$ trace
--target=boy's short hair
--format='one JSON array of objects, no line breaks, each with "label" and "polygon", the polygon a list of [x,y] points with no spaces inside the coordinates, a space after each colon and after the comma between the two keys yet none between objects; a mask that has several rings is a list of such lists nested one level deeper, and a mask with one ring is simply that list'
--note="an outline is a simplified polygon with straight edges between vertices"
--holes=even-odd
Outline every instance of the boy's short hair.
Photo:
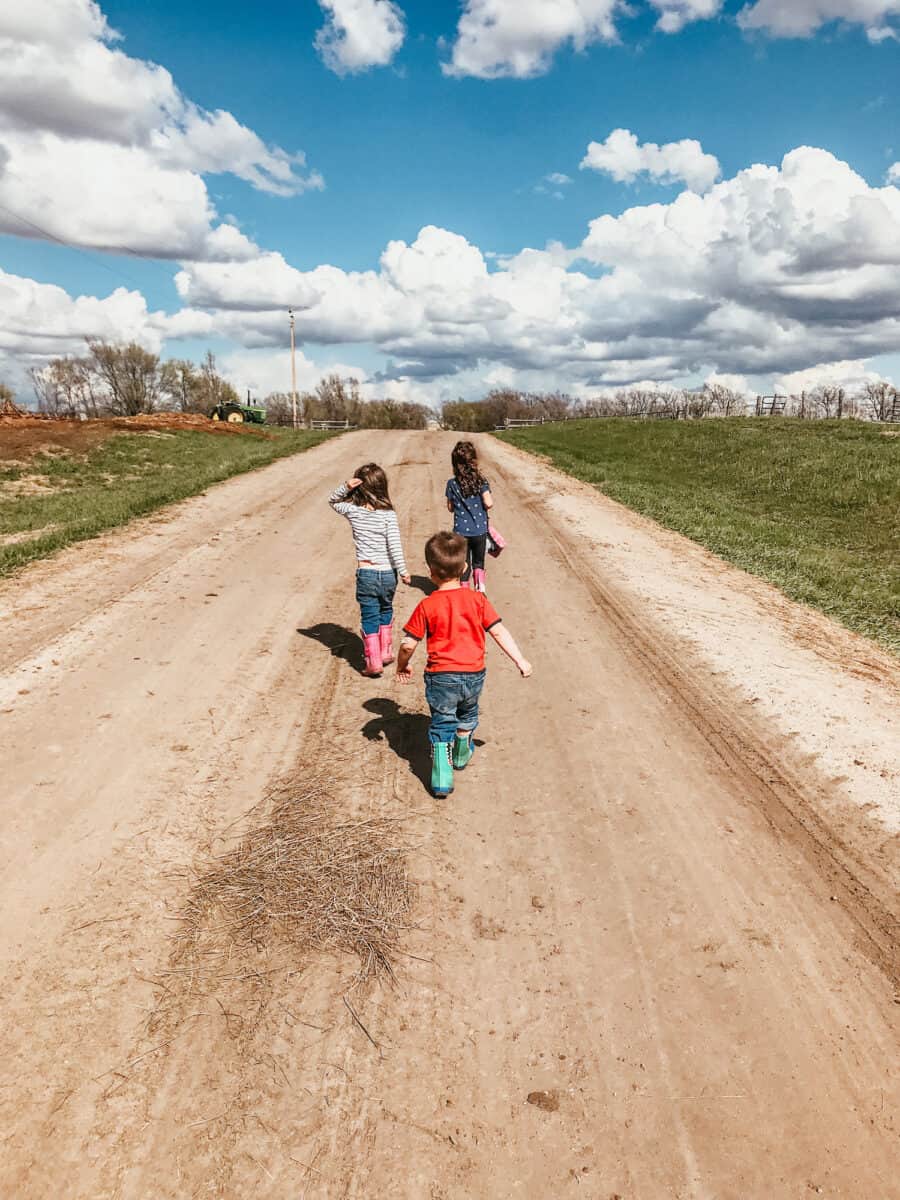
[{"label": "boy's short hair", "polygon": [[425,560],[432,574],[443,583],[461,577],[466,568],[467,558],[467,541],[461,534],[442,531],[433,535],[425,545]]}]

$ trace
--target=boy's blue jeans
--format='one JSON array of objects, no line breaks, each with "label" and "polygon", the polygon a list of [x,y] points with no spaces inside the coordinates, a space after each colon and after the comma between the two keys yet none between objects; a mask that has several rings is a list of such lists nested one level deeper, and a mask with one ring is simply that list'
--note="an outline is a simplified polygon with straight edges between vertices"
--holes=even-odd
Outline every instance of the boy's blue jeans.
[{"label": "boy's blue jeans", "polygon": [[361,568],[356,571],[356,599],[360,606],[362,631],[365,636],[378,633],[381,626],[393,624],[393,602],[397,584],[397,571],[382,571],[374,569]]},{"label": "boy's blue jeans", "polygon": [[431,722],[429,730],[429,739],[432,744],[452,742],[458,730],[474,731],[478,724],[479,714],[479,701],[485,679],[486,671],[474,673],[425,673],[425,696],[431,710]]}]

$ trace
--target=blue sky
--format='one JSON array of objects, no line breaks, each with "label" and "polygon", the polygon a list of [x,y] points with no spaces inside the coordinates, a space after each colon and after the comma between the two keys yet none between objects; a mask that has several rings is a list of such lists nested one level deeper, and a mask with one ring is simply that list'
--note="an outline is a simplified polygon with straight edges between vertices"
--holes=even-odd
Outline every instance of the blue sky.
[{"label": "blue sky", "polygon": [[[826,24],[799,38],[739,28],[735,17],[746,6],[726,2],[715,19],[698,20],[669,35],[656,29],[656,10],[617,19],[618,44],[597,41],[578,52],[568,38],[549,51],[549,70],[530,78],[446,77],[439,64],[450,59],[461,12],[458,3],[402,3],[406,37],[390,63],[339,75],[328,67],[313,43],[326,15],[314,0],[287,5],[106,0],[101,13],[122,38],[104,45],[131,60],[165,66],[182,96],[209,113],[224,108],[267,145],[302,153],[325,187],[279,196],[225,170],[196,170],[221,221],[235,224],[260,252],[275,251],[302,277],[326,264],[343,272],[379,272],[380,255],[391,240],[413,247],[422,227],[434,226],[479,251],[492,275],[508,256],[558,243],[574,255],[594,219],[652,205],[672,205],[686,186],[642,172],[630,181],[579,167],[590,143],[626,128],[641,146],[695,140],[718,161],[723,186],[755,163],[778,168],[785,155],[803,146],[821,148],[862,178],[875,198],[900,152],[896,129],[900,44],[880,33],[900,8],[889,0],[847,0],[848,24]],[[303,336],[310,370],[338,365],[371,375],[387,363],[424,362],[418,384],[398,375],[396,390],[434,400],[460,389],[472,393],[492,382],[584,388],[621,384],[629,378],[696,382],[701,374],[743,375],[751,388],[803,369],[844,362],[863,372],[893,366],[892,323],[898,315],[881,279],[869,284],[878,297],[879,336],[862,337],[861,313],[784,313],[782,279],[776,301],[756,298],[749,278],[746,302],[730,283],[726,300],[779,321],[799,322],[797,349],[784,354],[783,370],[765,354],[722,354],[720,335],[680,357],[671,346],[688,332],[678,324],[661,346],[666,304],[653,321],[653,345],[628,345],[611,371],[588,369],[573,347],[544,357],[515,343],[534,345],[545,320],[550,346],[560,339],[555,314],[527,312],[528,330],[503,330],[493,353],[491,328],[471,340],[434,329],[426,312],[418,331],[409,312],[382,332],[376,315],[341,329],[333,317],[311,321]],[[117,286],[144,297],[148,312],[189,310],[180,338],[158,327],[147,330],[167,354],[200,353],[209,344],[223,357],[268,364],[238,380],[264,387],[278,381],[275,323],[247,338],[241,332],[242,301],[217,294],[199,306],[173,283],[179,263],[144,249],[137,257],[50,218],[40,203],[24,213],[0,190],[0,204],[60,235],[77,249],[39,238],[0,236],[0,268],[9,275],[104,300]],[[29,145],[14,142],[31,120],[35,139],[59,132],[14,92],[14,80],[0,106],[0,149],[6,112],[13,165],[27,164]],[[468,268],[446,272],[446,304],[463,290],[461,327],[474,325],[485,303],[482,284]],[[605,248],[591,261],[572,257],[562,266],[588,279],[633,274],[633,262],[605,259]],[[9,371],[42,361],[47,345],[16,344],[14,316],[5,342]],[[860,273],[875,272],[885,256],[871,249],[847,267],[848,311],[859,303]],[[579,347],[600,330],[608,359],[610,320],[582,317]],[[704,279],[666,281],[670,301],[703,288]],[[90,0],[38,0],[63,20]],[[426,281],[432,300],[446,262],[443,246],[426,254],[439,278]],[[80,129],[97,164],[106,141],[89,127]],[[855,202],[851,194],[842,212],[814,216],[838,229]],[[591,311],[622,298],[619,289],[585,301]],[[785,252],[810,269],[810,253],[792,241]],[[63,351],[74,351],[80,330],[69,321]],[[893,232],[877,214],[866,218],[884,240]],[[503,291],[503,303],[516,305],[514,278]],[[776,193],[759,200],[761,227]],[[554,172],[570,177],[563,185],[541,183]],[[653,291],[653,270],[643,263],[643,285]],[[795,0],[814,14],[819,0]],[[892,199],[889,220],[900,219]]]}]

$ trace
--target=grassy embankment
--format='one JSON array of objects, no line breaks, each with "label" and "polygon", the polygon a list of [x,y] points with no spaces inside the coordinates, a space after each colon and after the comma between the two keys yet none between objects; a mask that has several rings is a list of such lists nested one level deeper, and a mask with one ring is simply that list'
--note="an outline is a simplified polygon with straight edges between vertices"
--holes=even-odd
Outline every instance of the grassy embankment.
[{"label": "grassy embankment", "polygon": [[774,583],[792,598],[813,606],[900,654],[900,438],[885,435],[884,427],[858,422],[734,419],[697,422],[650,422],[602,419],[514,430],[497,435],[517,447],[547,456],[555,466],[591,484],[614,499],[701,544],[736,565]]},{"label": "grassy embankment", "polygon": [[210,485],[307,449],[333,435],[326,433],[272,429],[269,436],[238,433],[213,435],[205,432],[152,430],[98,435],[88,422],[44,425],[39,443],[32,446],[18,423],[0,428],[0,577],[26,563],[186,497],[202,492]]}]

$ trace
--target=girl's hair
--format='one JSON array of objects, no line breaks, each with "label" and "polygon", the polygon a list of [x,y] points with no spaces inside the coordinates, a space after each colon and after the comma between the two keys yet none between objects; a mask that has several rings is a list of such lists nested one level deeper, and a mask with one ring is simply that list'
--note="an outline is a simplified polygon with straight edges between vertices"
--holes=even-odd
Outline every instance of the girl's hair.
[{"label": "girl's hair", "polygon": [[394,507],[389,495],[387,477],[383,468],[373,462],[362,466],[356,470],[355,475],[362,482],[350,493],[349,500],[360,508],[368,505],[377,510],[390,510]]},{"label": "girl's hair", "polygon": [[452,451],[452,464],[455,478],[463,496],[468,497],[478,495],[486,481],[478,468],[477,452],[474,445],[468,441],[459,441]]}]

